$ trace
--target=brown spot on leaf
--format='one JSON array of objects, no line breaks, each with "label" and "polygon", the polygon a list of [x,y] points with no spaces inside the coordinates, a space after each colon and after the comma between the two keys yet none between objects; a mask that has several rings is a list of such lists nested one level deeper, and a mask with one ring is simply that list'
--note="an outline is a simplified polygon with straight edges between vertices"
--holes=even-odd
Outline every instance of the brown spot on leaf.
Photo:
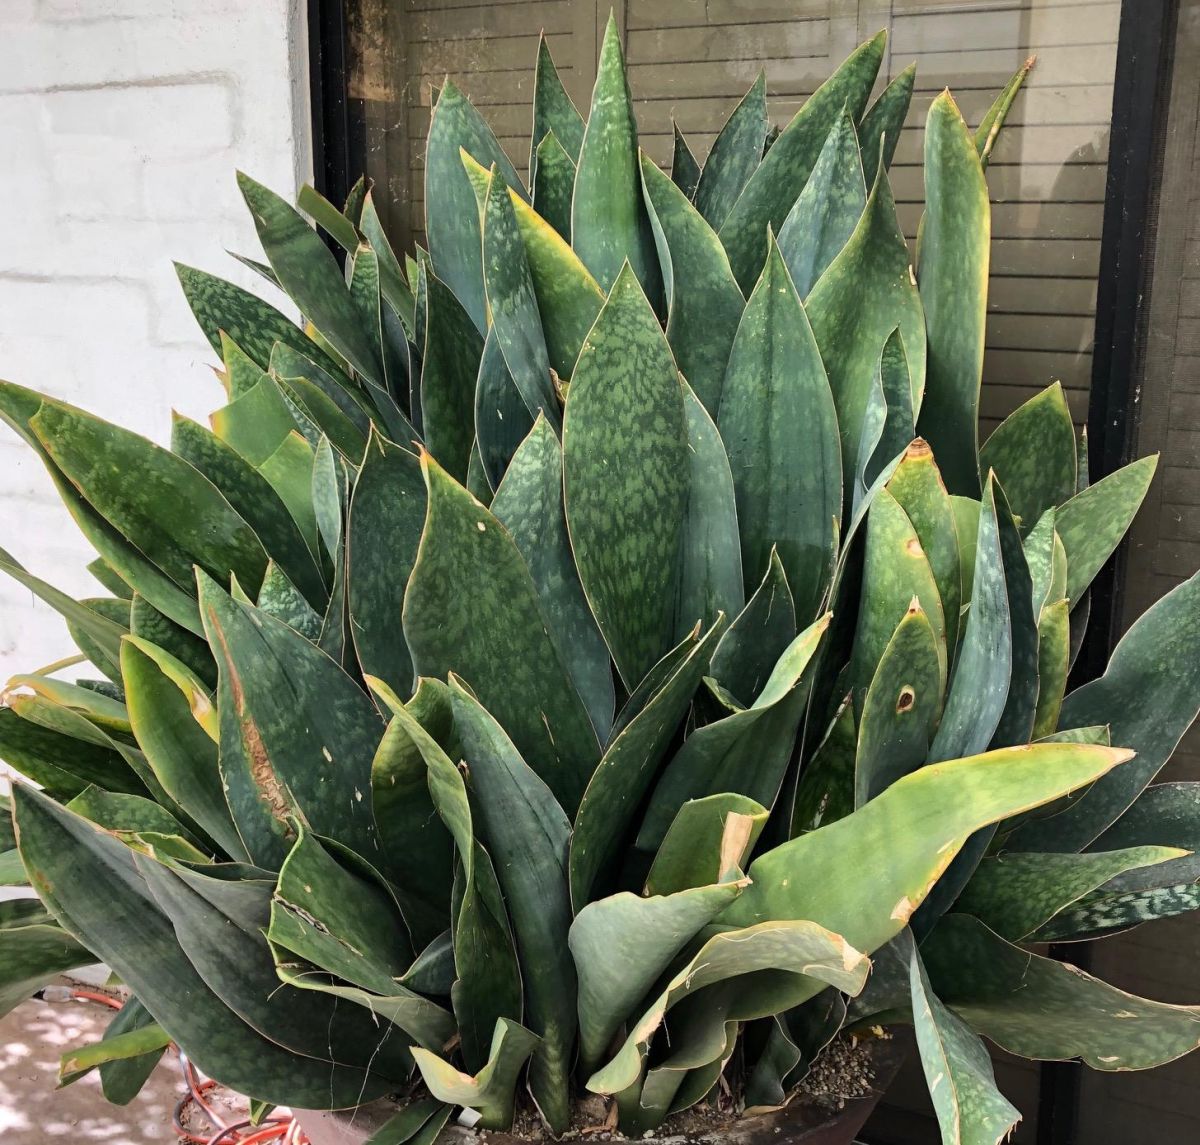
[{"label": "brown spot on leaf", "polygon": [[912,686],[906,684],[900,690],[896,704],[896,709],[897,713],[909,711],[914,706],[915,700],[915,691]]},{"label": "brown spot on leaf", "polygon": [[925,439],[918,437],[913,440],[906,449],[905,459],[919,459],[932,455],[932,449]]},{"label": "brown spot on leaf", "polygon": [[208,613],[212,629],[221,647],[223,669],[228,679],[252,781],[262,801],[266,803],[272,816],[285,826],[285,837],[292,838],[294,834],[290,819],[298,811],[276,773],[256,723],[246,711],[243,686],[229,650],[227,640],[214,611],[210,608]]}]

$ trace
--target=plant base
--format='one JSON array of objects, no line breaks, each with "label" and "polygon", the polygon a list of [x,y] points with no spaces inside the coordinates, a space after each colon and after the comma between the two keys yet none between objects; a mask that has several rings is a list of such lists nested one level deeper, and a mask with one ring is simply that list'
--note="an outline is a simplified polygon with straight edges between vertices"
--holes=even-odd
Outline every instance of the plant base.
[{"label": "plant base", "polygon": [[[737,1119],[695,1135],[654,1134],[653,1145],[851,1145],[897,1072],[907,1049],[906,1041],[879,1041],[872,1051],[873,1082],[870,1095],[849,1099],[836,1111],[798,1099],[782,1109],[757,1116]],[[350,1111],[293,1111],[313,1145],[362,1145],[398,1110],[394,1102],[382,1101]],[[531,1139],[510,1133],[470,1129],[451,1123],[440,1134],[435,1145],[530,1145]],[[589,1137],[571,1133],[573,1139],[581,1142],[626,1141],[617,1134],[595,1134]]]}]

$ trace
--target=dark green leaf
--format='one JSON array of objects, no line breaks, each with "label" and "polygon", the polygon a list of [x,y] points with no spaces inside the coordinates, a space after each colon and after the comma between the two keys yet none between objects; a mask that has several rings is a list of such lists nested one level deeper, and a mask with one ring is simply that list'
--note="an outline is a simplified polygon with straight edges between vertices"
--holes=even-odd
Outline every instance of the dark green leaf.
[{"label": "dark green leaf", "polygon": [[714,419],[717,413],[730,350],[746,303],[732,275],[725,252],[712,229],[679,189],[644,154],[641,159],[642,182],[665,286],[668,308],[667,337],[680,370]]},{"label": "dark green leaf", "polygon": [[842,499],[842,485],[837,420],[829,383],[812,330],[777,246],[772,242],[766,265],[748,303],[732,347],[721,400],[718,424],[727,448],[737,496],[738,519],[742,537],[742,562],[746,577],[753,583],[766,573],[773,548],[779,553],[801,624],[816,616],[832,576]]},{"label": "dark green leaf", "polygon": [[[309,1107],[352,1106],[391,1087],[385,1078],[371,1079],[363,1072],[291,1053],[254,1031],[209,989],[182,950],[169,917],[161,910],[135,867],[134,853],[115,837],[101,831],[24,786],[16,793],[17,819],[22,851],[43,901],[87,941],[87,945],[133,988],[141,1002],[203,1072],[242,1092],[275,1102]],[[130,947],[127,936],[136,933],[139,941]]]},{"label": "dark green leaf", "polygon": [[867,189],[853,120],[845,111],[833,124],[805,187],[790,210],[779,233],[779,248],[800,298],[806,298],[824,271],[847,243],[866,207]]},{"label": "dark green leaf", "polygon": [[735,277],[744,291],[749,291],[760,274],[767,252],[765,240],[767,227],[777,230],[806,184],[829,132],[845,107],[856,122],[861,116],[881,63],[887,34],[883,31],[858,48],[818,90],[809,98],[767,152],[720,229],[720,239],[728,252]]},{"label": "dark green leaf", "polygon": [[567,856],[571,825],[549,789],[526,764],[495,720],[461,687],[451,683],[455,727],[461,740],[482,835],[496,863],[501,889],[509,906],[525,988],[525,1014],[531,1030],[541,1038],[530,1068],[530,1088],[539,1110],[554,1132],[563,1132],[569,1119],[569,1077],[576,1026],[575,971],[566,939],[572,916],[567,890]]},{"label": "dark green leaf", "polygon": [[687,430],[682,389],[667,341],[631,269],[624,269],[580,353],[565,414],[563,438],[566,516],[581,582],[627,689],[632,689],[671,645],[678,553],[687,494]]},{"label": "dark green leaf", "polygon": [[751,88],[734,109],[716,137],[698,180],[694,195],[697,210],[714,230],[719,230],[762,159],[767,126],[766,87],[765,73],[761,69]]},{"label": "dark green leaf", "polygon": [[873,185],[879,169],[881,157],[884,170],[889,170],[911,102],[916,72],[916,63],[908,66],[892,80],[863,116],[858,131],[861,147],[863,173],[868,186]]},{"label": "dark green leaf", "polygon": [[753,704],[692,732],[664,770],[647,807],[637,842],[642,849],[656,850],[685,802],[727,792],[744,795],[767,807],[773,807],[788,763],[807,696],[805,674],[829,625],[828,613],[798,635],[784,652]]},{"label": "dark green leaf", "polygon": [[413,667],[401,624],[404,594],[415,560],[425,516],[426,496],[419,460],[412,452],[373,434],[353,489],[347,528],[348,600],[352,634],[359,663],[365,673],[381,678],[405,696],[413,687]]},{"label": "dark green leaf", "polygon": [[498,488],[512,457],[533,426],[533,419],[508,370],[493,326],[485,341],[475,389],[475,419],[476,443],[488,484],[493,491]]},{"label": "dark green leaf", "polygon": [[459,481],[465,480],[473,439],[473,415],[476,383],[483,347],[482,338],[472,326],[470,317],[445,283],[423,271],[421,279],[421,295],[427,299],[426,319],[421,378],[422,429],[427,447],[445,468]]},{"label": "dark green leaf", "polygon": [[777,661],[798,632],[796,613],[786,575],[777,553],[773,552],[765,575],[743,610],[738,614],[719,641],[712,657],[711,674],[723,689],[747,706],[759,695]]},{"label": "dark green leaf", "polygon": [[1092,788],[1063,813],[1021,829],[1008,842],[1022,850],[1079,851],[1119,818],[1171,755],[1200,708],[1200,667],[1194,652],[1200,636],[1200,577],[1198,573],[1162,598],[1135,622],[1115,648],[1104,675],[1069,694],[1063,704],[1058,727],[1066,729],[1109,724],[1113,742],[1137,750],[1134,762]]},{"label": "dark green leaf", "polygon": [[280,620],[233,599],[210,580],[200,578],[201,612],[220,667],[219,692],[221,773],[234,821],[252,859],[268,868],[279,866],[290,847],[294,818],[302,818],[314,831],[337,840],[373,862],[380,855],[369,799],[371,760],[384,728],[370,700],[333,660]]},{"label": "dark green leaf", "polygon": [[693,197],[702,171],[687,142],[676,123],[672,120],[673,134],[673,151],[670,175],[672,181],[690,201]]},{"label": "dark green leaf", "polygon": [[523,557],[504,526],[426,454],[422,459],[429,498],[426,523],[404,603],[404,630],[417,674],[444,679],[451,670],[463,677],[513,739],[521,753],[569,811],[575,810],[600,748],[583,705],[549,635],[535,585]]},{"label": "dark green leaf", "polygon": [[454,293],[481,334],[487,327],[481,252],[481,227],[473,190],[464,170],[459,150],[463,150],[486,169],[496,164],[505,183],[524,198],[525,194],[520,179],[489,126],[453,82],[447,79],[435,104],[429,128],[425,166],[426,194],[426,230],[433,269],[437,277]]},{"label": "dark green leaf", "polygon": [[647,296],[657,305],[662,285],[651,230],[641,194],[636,125],[615,15],[610,14],[602,43],[591,107],[579,155],[572,207],[572,245],[604,290],[613,289],[624,263],[628,261]]},{"label": "dark green leaf", "polygon": [[611,728],[615,703],[611,659],[587,603],[573,562],[562,502],[562,455],[558,440],[544,417],[539,417],[532,431],[516,452],[490,507],[498,521],[507,529],[530,570],[548,632],[601,741],[606,739]]},{"label": "dark green leaf", "polygon": [[576,170],[575,165],[555,134],[551,130],[537,146],[534,159],[536,174],[533,189],[533,207],[566,241],[570,242],[571,206]]},{"label": "dark green leaf", "polygon": [[934,99],[927,118],[924,148],[926,203],[920,246],[920,291],[929,338],[926,395],[919,421],[919,432],[931,443],[950,492],[974,497],[979,491],[978,412],[986,322],[990,232],[990,207],[986,180],[969,131],[948,90]]},{"label": "dark green leaf", "polygon": [[254,220],[255,226],[267,257],[285,290],[304,315],[332,346],[363,376],[380,385],[385,381],[377,346],[366,330],[349,294],[343,275],[332,254],[316,233],[287,202],[244,174],[239,172],[238,185]]},{"label": "dark green leaf", "polygon": [[571,899],[576,913],[595,896],[597,881],[606,881],[611,866],[634,823],[634,814],[649,789],[665,749],[685,715],[697,686],[708,668],[712,652],[725,622],[722,617],[698,641],[691,637],[682,644],[679,657],[670,654],[671,669],[642,704],[637,714],[624,725],[618,720],[617,731],[591,777],[574,822],[569,865]]},{"label": "dark green leaf", "polygon": [[745,603],[735,490],[728,456],[716,425],[691,387],[683,383],[687,423],[690,475],[688,496],[680,547],[675,639],[681,639],[698,624],[707,628],[721,612],[728,617],[739,615]]},{"label": "dark green leaf", "polygon": [[175,414],[172,423],[172,450],[207,477],[254,531],[271,560],[277,563],[312,605],[323,605],[326,594],[320,571],[306,541],[281,500],[266,479],[232,448],[198,423]]},{"label": "dark green leaf", "polygon": [[925,383],[925,320],[919,296],[913,281],[909,253],[897,221],[891,190],[885,173],[878,176],[852,236],[814,286],[806,302],[806,311],[823,358],[838,415],[845,486],[848,490],[858,469],[864,422],[882,347],[897,327],[909,371],[913,411],[919,410]]}]

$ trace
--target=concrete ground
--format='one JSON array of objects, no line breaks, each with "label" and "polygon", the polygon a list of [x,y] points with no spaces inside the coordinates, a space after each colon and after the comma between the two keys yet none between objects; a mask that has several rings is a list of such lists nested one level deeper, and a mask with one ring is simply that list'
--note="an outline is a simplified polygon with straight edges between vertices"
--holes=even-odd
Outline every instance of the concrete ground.
[{"label": "concrete ground", "polygon": [[56,1089],[59,1058],[66,1050],[100,1039],[114,1011],[88,1002],[47,1003],[30,999],[0,1021],[0,1141],[5,1145],[46,1145],[58,1141],[65,1145],[141,1145],[178,1140],[171,1127],[172,1109],[184,1091],[175,1054],[169,1050],[142,1091],[127,1107],[109,1105],[100,1090],[98,1073],[94,1072],[64,1089]]}]

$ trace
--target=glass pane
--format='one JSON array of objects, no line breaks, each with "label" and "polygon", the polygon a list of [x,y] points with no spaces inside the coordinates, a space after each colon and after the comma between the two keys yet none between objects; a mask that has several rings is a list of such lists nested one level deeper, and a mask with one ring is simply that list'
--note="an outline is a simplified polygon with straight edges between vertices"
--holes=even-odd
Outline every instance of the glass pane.
[{"label": "glass pane", "polygon": [[[885,25],[891,32],[879,88],[915,60],[919,76],[913,106],[891,173],[905,231],[913,239],[920,211],[922,123],[930,101],[946,85],[953,90],[969,123],[978,123],[995,94],[1030,54],[1039,57],[996,148],[988,178],[994,200],[991,297],[981,428],[986,433],[1015,406],[1054,379],[1063,381],[1077,422],[1086,416],[1119,3],[1048,0],[626,0],[615,8],[623,32],[643,146],[660,164],[669,162],[672,120],[679,124],[701,161],[733,106],[764,68],[772,121],[784,126],[806,98],[855,45]],[[600,35],[610,7],[607,0],[520,0],[479,5],[451,0],[358,0],[354,3],[352,95],[358,100],[365,129],[367,171],[386,192],[379,196],[394,239],[407,247],[422,240],[424,138],[429,121],[430,89],[449,74],[483,112],[520,171],[527,167],[533,78],[538,36],[543,28],[568,90],[582,109],[589,102]]]}]

